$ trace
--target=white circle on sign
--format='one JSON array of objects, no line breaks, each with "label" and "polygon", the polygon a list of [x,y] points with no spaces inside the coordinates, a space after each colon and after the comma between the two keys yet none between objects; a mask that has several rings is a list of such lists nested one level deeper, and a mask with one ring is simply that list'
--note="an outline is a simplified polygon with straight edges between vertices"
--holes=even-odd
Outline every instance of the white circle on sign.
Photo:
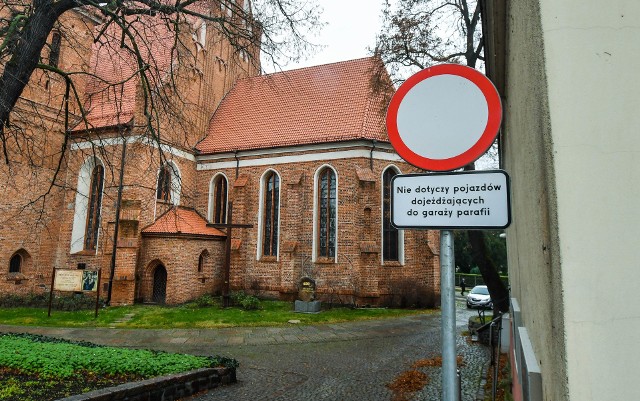
[{"label": "white circle on sign", "polygon": [[[471,81],[458,75],[442,74],[420,82],[413,87],[403,98],[398,109],[398,130],[403,142],[416,153],[431,159],[448,159],[462,154],[474,145],[481,137],[487,124],[489,111],[486,99],[481,90]],[[428,141],[423,139],[437,137],[439,141]]]}]

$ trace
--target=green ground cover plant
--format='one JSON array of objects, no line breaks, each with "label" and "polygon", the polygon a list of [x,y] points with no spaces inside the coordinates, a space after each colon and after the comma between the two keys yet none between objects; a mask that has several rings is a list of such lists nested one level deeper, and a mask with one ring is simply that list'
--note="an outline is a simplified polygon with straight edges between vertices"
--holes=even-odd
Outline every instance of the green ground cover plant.
[{"label": "green ground cover plant", "polygon": [[237,367],[237,362],[232,359],[220,357],[206,357],[146,350],[138,350],[101,346],[85,342],[76,342],[29,334],[0,334],[0,400],[5,401],[19,400],[24,401],[34,400],[43,401],[56,399],[122,383],[201,368],[222,366]]}]

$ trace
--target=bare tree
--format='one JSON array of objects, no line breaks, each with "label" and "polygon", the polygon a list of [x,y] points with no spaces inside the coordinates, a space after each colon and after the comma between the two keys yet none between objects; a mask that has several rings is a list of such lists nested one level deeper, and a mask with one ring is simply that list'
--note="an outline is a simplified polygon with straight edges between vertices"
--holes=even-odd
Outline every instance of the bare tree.
[{"label": "bare tree", "polygon": [[[105,162],[106,177],[105,188],[122,186],[118,176],[125,159],[129,163],[130,155],[123,157],[115,147],[102,146],[117,135],[121,142],[133,135],[139,137],[138,144],[155,144],[147,148],[157,160],[148,172],[166,162],[163,145],[167,144],[190,151],[203,134],[216,103],[233,82],[226,80],[214,99],[193,99],[175,91],[202,76],[205,57],[213,58],[226,69],[242,64],[248,75],[259,73],[262,59],[279,66],[302,57],[314,48],[304,37],[322,25],[318,21],[320,9],[313,2],[296,0],[117,0],[106,2],[87,0],[7,0],[0,5],[0,183],[4,201],[0,208],[37,233],[37,226],[49,226],[63,202],[59,189],[75,191],[73,181],[66,178],[71,148],[77,142],[90,143],[89,147],[76,152],[98,157]],[[126,184],[148,194],[154,191],[154,183],[141,180]],[[217,50],[203,51],[201,36],[213,38]],[[232,48],[234,53],[220,59],[215,51],[222,48]],[[49,199],[60,204],[52,208],[44,208]],[[196,187],[184,193],[196,193]],[[66,53],[61,57],[61,44]],[[242,76],[234,71],[231,76]]]},{"label": "bare tree", "polygon": [[375,51],[388,67],[396,82],[401,81],[406,74],[443,62],[460,63],[475,68],[483,58],[483,44],[480,27],[480,7],[477,0],[399,0],[394,8],[389,1],[385,0],[383,9],[384,27],[378,36]]},{"label": "bare tree", "polygon": [[[409,74],[436,64],[445,62],[463,64],[473,68],[478,67],[483,60],[484,41],[482,37],[480,0],[399,0],[394,8],[389,1],[385,0],[383,8],[384,25],[377,39],[374,54],[378,55],[387,66],[394,83],[398,84]],[[498,271],[487,251],[483,231],[471,230],[468,234],[474,262],[479,268],[484,280],[488,287],[494,301],[494,307],[501,311],[507,311],[509,307],[508,290],[500,279]],[[378,83],[374,83],[374,87],[383,88],[386,84],[385,78],[380,74],[381,78]],[[465,167],[465,170],[476,170],[473,163]]]},{"label": "bare tree", "polygon": [[[139,78],[145,99],[145,113],[151,134],[158,135],[152,123],[155,105],[151,93],[157,86],[160,74],[167,74],[150,56],[155,42],[161,40],[172,44],[169,56],[174,62],[180,56],[181,34],[192,19],[199,19],[214,27],[234,47],[244,52],[259,66],[260,53],[250,49],[261,49],[264,55],[278,65],[289,59],[299,59],[310,46],[304,38],[305,31],[312,29],[318,24],[318,8],[311,3],[300,4],[297,0],[259,0],[254,2],[229,0],[178,0],[174,2],[163,0],[115,0],[107,2],[88,0],[16,0],[3,3],[0,8],[0,141],[4,163],[9,165],[8,136],[23,134],[11,132],[13,111],[35,71],[39,69],[56,74],[63,79],[66,87],[62,100],[65,116],[65,132],[75,123],[69,120],[68,111],[75,111],[81,116],[85,116],[85,100],[79,97],[78,82],[86,79],[87,69],[66,70],[59,67],[55,52],[60,40],[60,33],[65,32],[63,15],[72,10],[84,13],[94,19],[99,27],[91,41],[116,43],[128,57],[130,76],[119,76],[116,81],[109,82],[99,75],[103,85],[117,88],[133,76]],[[210,13],[216,6],[227,12]],[[67,37],[67,40],[77,40],[80,45],[81,38]],[[167,68],[171,69],[174,64],[170,62]],[[155,22],[150,25],[151,16]]]}]

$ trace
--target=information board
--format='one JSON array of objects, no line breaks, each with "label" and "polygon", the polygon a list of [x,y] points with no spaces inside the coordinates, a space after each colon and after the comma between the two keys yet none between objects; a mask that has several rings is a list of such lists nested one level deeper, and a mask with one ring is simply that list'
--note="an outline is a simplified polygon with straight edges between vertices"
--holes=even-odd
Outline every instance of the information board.
[{"label": "information board", "polygon": [[82,287],[82,270],[78,270],[56,269],[55,271],[54,290],[61,291],[81,291]]},{"label": "information board", "polygon": [[80,291],[96,291],[98,286],[98,271],[88,270],[66,269],[55,269],[55,276],[53,289],[59,291],[79,292]]}]

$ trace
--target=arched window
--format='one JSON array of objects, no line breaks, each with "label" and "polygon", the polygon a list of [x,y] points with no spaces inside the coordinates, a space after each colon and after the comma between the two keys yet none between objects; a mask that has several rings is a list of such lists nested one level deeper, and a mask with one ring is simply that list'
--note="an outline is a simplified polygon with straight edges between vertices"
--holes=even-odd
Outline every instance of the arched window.
[{"label": "arched window", "polygon": [[225,12],[225,10],[228,17],[232,17],[233,15],[233,10],[236,6],[235,4],[235,0],[221,0],[220,4],[221,10],[221,11]]},{"label": "arched window", "polygon": [[206,21],[202,20],[200,25],[197,29],[196,36],[195,34],[196,40],[197,45],[198,43],[199,48],[204,49],[206,46],[206,38],[207,28]]},{"label": "arched window", "polygon": [[99,233],[101,210],[101,205],[104,176],[104,169],[103,165],[99,159],[95,157],[91,157],[86,160],[80,169],[78,179],[76,193],[70,253],[76,253],[85,250],[95,250]]},{"label": "arched window", "polygon": [[156,199],[161,201],[178,205],[180,196],[180,175],[177,166],[171,162],[167,162],[159,169],[158,177]]},{"label": "arched window", "polygon": [[57,67],[59,62],[61,45],[61,33],[55,30],[52,34],[51,46],[49,56],[49,65],[53,67]]},{"label": "arched window", "polygon": [[382,239],[383,253],[383,261],[399,261],[399,232],[391,223],[391,180],[397,173],[393,168],[389,168],[384,171],[383,176],[382,222],[382,231],[383,235]]},{"label": "arched window", "polygon": [[199,256],[198,267],[198,273],[202,273],[204,271],[204,267],[208,258],[209,254],[207,250],[203,250]]},{"label": "arched window", "polygon": [[98,165],[93,168],[91,178],[86,227],[85,231],[84,248],[86,250],[94,250],[96,249],[100,219],[102,192],[104,175],[104,169],[102,165]]},{"label": "arched window", "polygon": [[335,173],[330,167],[325,167],[319,173],[317,177],[317,186],[316,190],[317,196],[317,256],[324,258],[335,257],[336,253],[337,221],[337,182]]},{"label": "arched window", "polygon": [[263,182],[263,202],[262,206],[263,210],[262,217],[262,256],[277,256],[278,249],[279,223],[279,213],[280,183],[279,176],[273,171],[269,171],[265,176]]},{"label": "arched window", "polygon": [[23,260],[22,256],[18,253],[16,253],[11,257],[9,267],[9,273],[20,273],[21,271]]},{"label": "arched window", "polygon": [[252,25],[250,20],[252,16],[252,9],[250,0],[244,0],[243,3],[243,17],[242,24],[243,28],[247,29],[250,34],[253,33],[252,30]]},{"label": "arched window", "polygon": [[157,199],[167,202],[171,202],[171,172],[168,164],[161,167],[158,178],[157,193]]},{"label": "arched window", "polygon": [[228,186],[227,179],[223,174],[218,174],[213,179],[210,186],[209,220],[214,223],[218,224],[222,224],[226,223],[227,205],[227,198]]}]

